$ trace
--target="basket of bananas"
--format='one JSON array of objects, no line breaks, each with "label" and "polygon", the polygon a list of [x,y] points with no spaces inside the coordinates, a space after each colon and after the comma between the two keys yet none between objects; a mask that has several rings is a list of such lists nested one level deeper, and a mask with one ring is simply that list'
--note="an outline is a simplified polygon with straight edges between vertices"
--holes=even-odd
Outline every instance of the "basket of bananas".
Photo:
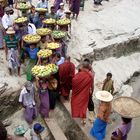
[{"label": "basket of bananas", "polygon": [[40,50],[37,54],[37,56],[42,58],[46,58],[52,55],[52,50],[47,49],[44,49]]},{"label": "basket of bananas", "polygon": [[60,39],[65,37],[66,36],[66,32],[58,30],[54,30],[52,33],[53,38],[56,39]]},{"label": "basket of bananas", "polygon": [[20,17],[14,20],[14,22],[18,24],[26,22],[28,20],[27,17]]},{"label": "basket of bananas", "polygon": [[23,10],[28,10],[32,7],[31,6],[25,3],[19,3],[18,2],[17,9],[22,11]]},{"label": "basket of bananas", "polygon": [[52,25],[56,23],[56,20],[51,18],[44,20],[43,23],[48,25]]},{"label": "basket of bananas", "polygon": [[31,71],[33,75],[41,78],[48,77],[52,74],[59,72],[58,71],[58,66],[54,64],[49,64],[45,66],[37,65],[34,66]]},{"label": "basket of bananas", "polygon": [[58,43],[52,42],[47,44],[47,48],[53,50],[59,48],[60,46]]},{"label": "basket of bananas", "polygon": [[43,13],[47,12],[49,10],[45,8],[36,8],[36,10],[35,8],[36,12]]},{"label": "basket of bananas", "polygon": [[41,38],[42,37],[36,34],[34,35],[30,34],[28,34],[22,37],[24,38],[21,39],[25,40],[23,41],[29,44],[34,43],[38,43],[40,40]]},{"label": "basket of bananas", "polygon": [[40,29],[36,29],[38,30],[36,31],[38,35],[43,36],[47,36],[45,35],[51,34],[52,31],[50,29],[46,28],[38,28]]},{"label": "basket of bananas", "polygon": [[70,19],[66,18],[62,18],[64,19],[61,19],[56,22],[57,24],[57,25],[61,26],[65,26],[71,23]]},{"label": "basket of bananas", "polygon": [[45,67],[49,67],[51,70],[51,74],[54,74],[58,72],[58,66],[55,64],[49,64]]}]

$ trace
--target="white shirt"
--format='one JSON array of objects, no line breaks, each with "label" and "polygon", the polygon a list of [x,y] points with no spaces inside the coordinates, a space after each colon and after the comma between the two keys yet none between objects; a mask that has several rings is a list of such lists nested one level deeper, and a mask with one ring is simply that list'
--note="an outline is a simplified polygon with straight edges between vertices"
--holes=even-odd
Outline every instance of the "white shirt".
[{"label": "white shirt", "polygon": [[32,140],[41,140],[39,136],[34,132],[34,129],[32,129],[30,133],[31,139]]},{"label": "white shirt", "polygon": [[59,18],[60,18],[64,17],[65,13],[64,14],[64,9],[63,11],[61,9],[57,10],[57,13],[56,13]]},{"label": "white shirt", "polygon": [[37,4],[37,8],[48,8],[48,2],[47,1],[43,2],[42,1]]},{"label": "white shirt", "polygon": [[13,21],[10,15],[4,14],[4,16],[2,18],[2,24],[5,29],[9,28],[8,27],[13,25]]},{"label": "white shirt", "polygon": [[34,97],[34,86],[30,92],[27,92],[26,88],[24,87],[21,92],[19,97],[19,101],[21,104],[22,102],[24,106],[32,108],[35,104]]},{"label": "white shirt", "polygon": [[36,28],[34,24],[30,23],[28,25],[28,33],[31,34],[36,34]]},{"label": "white shirt", "polygon": [[64,57],[60,57],[62,58],[56,63],[58,66],[64,63],[65,59]]}]

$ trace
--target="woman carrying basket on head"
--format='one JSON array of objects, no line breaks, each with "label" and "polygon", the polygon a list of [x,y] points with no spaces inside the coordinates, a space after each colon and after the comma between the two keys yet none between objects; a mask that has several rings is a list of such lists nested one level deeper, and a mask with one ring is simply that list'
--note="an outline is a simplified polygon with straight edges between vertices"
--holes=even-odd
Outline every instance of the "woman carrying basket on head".
[{"label": "woman carrying basket on head", "polygon": [[49,115],[49,99],[48,86],[48,82],[46,78],[40,78],[36,77],[36,85],[38,89],[38,91],[40,102],[39,113],[40,113],[43,118],[44,116],[44,118],[47,122]]}]

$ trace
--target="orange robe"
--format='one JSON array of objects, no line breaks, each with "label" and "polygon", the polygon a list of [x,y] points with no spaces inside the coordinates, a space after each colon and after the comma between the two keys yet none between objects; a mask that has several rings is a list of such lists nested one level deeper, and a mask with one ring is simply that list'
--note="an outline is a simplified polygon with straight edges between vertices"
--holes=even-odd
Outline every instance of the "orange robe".
[{"label": "orange robe", "polygon": [[86,118],[86,113],[88,105],[90,92],[91,86],[92,88],[93,79],[90,73],[86,71],[82,70],[80,72],[76,74],[72,81],[72,94],[71,103],[72,117],[82,118]]}]

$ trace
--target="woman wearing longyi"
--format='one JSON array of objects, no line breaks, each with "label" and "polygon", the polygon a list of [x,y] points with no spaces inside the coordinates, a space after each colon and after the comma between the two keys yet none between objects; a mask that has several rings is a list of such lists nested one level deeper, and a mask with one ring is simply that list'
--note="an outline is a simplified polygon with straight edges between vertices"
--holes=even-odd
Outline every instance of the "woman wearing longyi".
[{"label": "woman wearing longyi", "polygon": [[127,140],[128,138],[128,134],[129,134],[132,127],[132,119],[135,118],[140,117],[140,102],[135,99],[131,97],[128,97],[123,96],[119,97],[115,99],[114,100],[112,104],[112,107],[114,111],[118,113],[121,117],[121,121],[120,123],[115,129],[112,133],[111,140]]}]

